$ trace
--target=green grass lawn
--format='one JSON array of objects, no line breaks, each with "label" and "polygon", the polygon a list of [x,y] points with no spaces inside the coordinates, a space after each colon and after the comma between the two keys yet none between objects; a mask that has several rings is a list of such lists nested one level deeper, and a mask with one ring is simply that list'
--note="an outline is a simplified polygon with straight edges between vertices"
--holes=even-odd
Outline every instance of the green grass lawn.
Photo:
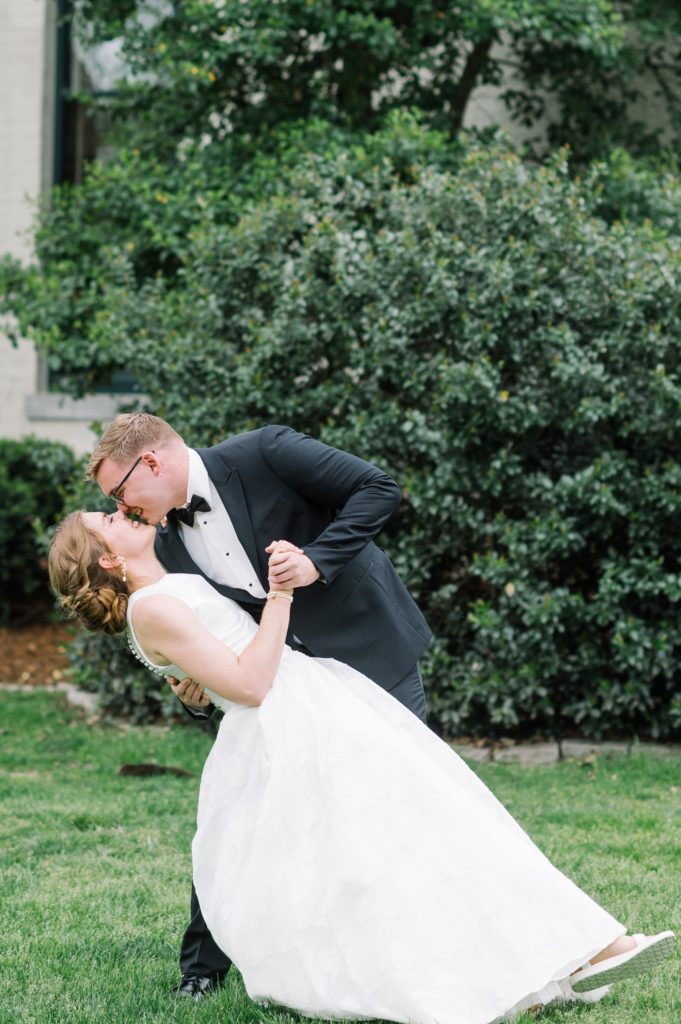
[{"label": "green grass lawn", "polygon": [[[198,727],[123,730],[88,725],[53,694],[0,693],[0,907],[0,1024],[137,1024],[141,1022],[216,1022],[272,1024],[303,1020],[294,1014],[256,1007],[247,998],[236,970],[224,990],[198,1005],[175,1000],[168,992],[178,976],[177,956],[190,896],[190,851],[200,771],[212,738]],[[634,753],[631,757],[544,767],[492,766],[476,769],[553,861],[633,931],[681,930],[681,758],[658,759]],[[679,1024],[681,1020],[681,981],[678,954],[650,977],[621,984],[599,1005],[563,1004],[545,1010],[538,1019],[544,1024]],[[195,772],[195,777],[122,777],[116,774],[121,763],[145,761],[176,765]]]}]

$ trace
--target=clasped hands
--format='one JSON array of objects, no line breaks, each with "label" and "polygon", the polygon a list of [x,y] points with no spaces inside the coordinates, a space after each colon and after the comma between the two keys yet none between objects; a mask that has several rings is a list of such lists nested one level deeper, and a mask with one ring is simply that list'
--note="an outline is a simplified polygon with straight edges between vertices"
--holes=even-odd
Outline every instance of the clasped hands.
[{"label": "clasped hands", "polygon": [[[268,583],[272,589],[291,589],[312,584],[319,578],[319,573],[311,560],[304,554],[304,550],[287,541],[272,541],[265,551],[270,555],[269,562]],[[174,694],[189,708],[201,709],[207,707],[211,702],[201,686],[189,678],[179,680],[169,675],[167,681]]]},{"label": "clasped hands", "polygon": [[271,587],[278,589],[292,589],[310,585],[319,579],[319,572],[312,561],[304,554],[304,550],[287,541],[279,540],[271,542],[265,551],[270,555],[268,581]]}]

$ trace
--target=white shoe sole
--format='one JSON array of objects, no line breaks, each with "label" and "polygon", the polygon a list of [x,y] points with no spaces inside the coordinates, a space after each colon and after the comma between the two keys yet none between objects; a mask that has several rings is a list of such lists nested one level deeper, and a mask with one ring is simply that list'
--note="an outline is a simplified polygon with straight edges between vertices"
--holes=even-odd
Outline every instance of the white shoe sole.
[{"label": "white shoe sole", "polygon": [[587,992],[605,985],[609,985],[636,976],[652,969],[670,955],[675,945],[675,937],[673,932],[664,932],[654,936],[642,939],[642,943],[632,950],[593,965],[583,968],[572,977],[571,984],[573,991],[577,993]]}]

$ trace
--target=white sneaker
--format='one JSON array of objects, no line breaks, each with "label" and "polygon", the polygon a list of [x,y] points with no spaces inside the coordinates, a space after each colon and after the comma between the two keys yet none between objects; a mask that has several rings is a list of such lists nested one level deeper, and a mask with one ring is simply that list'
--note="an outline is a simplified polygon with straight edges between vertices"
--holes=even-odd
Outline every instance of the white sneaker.
[{"label": "white sneaker", "polygon": [[610,957],[594,965],[590,964],[576,972],[570,979],[573,991],[577,993],[588,992],[594,989],[641,974],[653,968],[672,953],[675,942],[675,934],[669,930],[653,936],[635,935],[631,937],[637,942],[634,948],[624,953]]}]

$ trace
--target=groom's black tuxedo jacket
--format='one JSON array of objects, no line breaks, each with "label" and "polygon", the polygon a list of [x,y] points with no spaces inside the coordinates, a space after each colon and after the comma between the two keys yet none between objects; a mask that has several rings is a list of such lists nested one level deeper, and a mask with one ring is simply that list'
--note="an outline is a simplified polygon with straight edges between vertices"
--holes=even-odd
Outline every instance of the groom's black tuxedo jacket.
[{"label": "groom's black tuxedo jacket", "polygon": [[[265,549],[272,540],[288,540],[303,548],[320,572],[322,580],[296,591],[291,618],[291,631],[314,656],[332,657],[353,666],[389,690],[415,665],[431,637],[429,628],[383,550],[372,541],[399,503],[401,490],[391,478],[367,462],[282,426],[268,426],[230,438],[214,447],[198,451],[234,525],[239,538],[266,591],[269,561]],[[172,516],[165,527],[158,527],[155,551],[168,571],[203,574],[186,550]],[[258,618],[263,602],[243,591],[209,581],[219,592],[234,599]]]}]

